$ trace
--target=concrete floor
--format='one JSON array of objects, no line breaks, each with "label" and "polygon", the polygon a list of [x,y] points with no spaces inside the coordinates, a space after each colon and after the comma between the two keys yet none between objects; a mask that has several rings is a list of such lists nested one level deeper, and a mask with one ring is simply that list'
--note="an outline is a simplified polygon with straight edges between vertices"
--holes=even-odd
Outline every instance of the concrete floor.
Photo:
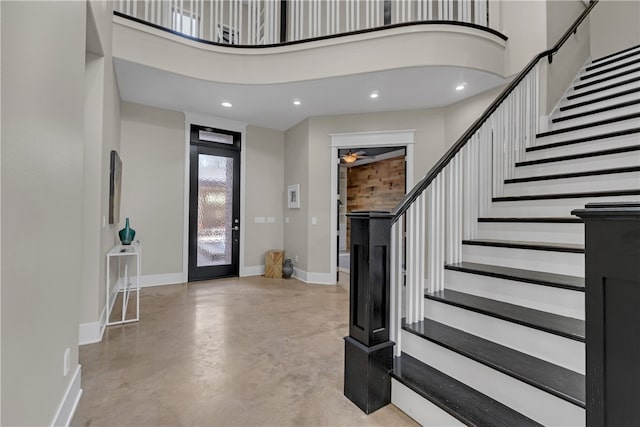
[{"label": "concrete floor", "polygon": [[71,426],[81,426],[413,426],[417,424],[391,404],[367,416],[343,396],[343,338],[348,332],[348,293],[340,286],[307,285],[294,279],[286,280],[252,277],[227,279],[192,284],[145,288],[141,293],[141,319],[139,323],[108,327],[101,343],[82,346],[80,350],[83,394]]}]

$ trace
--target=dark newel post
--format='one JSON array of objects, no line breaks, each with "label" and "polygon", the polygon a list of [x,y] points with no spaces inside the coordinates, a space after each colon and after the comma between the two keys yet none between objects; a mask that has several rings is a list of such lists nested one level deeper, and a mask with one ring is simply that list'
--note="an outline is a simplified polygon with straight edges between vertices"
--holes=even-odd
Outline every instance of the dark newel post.
[{"label": "dark newel post", "polygon": [[388,212],[355,212],[348,215],[351,225],[349,336],[345,337],[345,359],[344,394],[361,409],[368,414],[390,403],[391,397],[391,384],[389,374],[392,368],[394,343],[389,340],[390,300],[390,235],[392,215]]},{"label": "dark newel post", "polygon": [[287,37],[288,15],[288,0],[281,0],[280,3],[280,43],[283,43],[287,41]]},{"label": "dark newel post", "polygon": [[640,412],[637,407],[640,402],[640,203],[586,204],[585,209],[576,210],[572,212],[585,221],[585,272],[586,292],[585,301],[586,323],[586,413],[587,426],[640,426]]}]

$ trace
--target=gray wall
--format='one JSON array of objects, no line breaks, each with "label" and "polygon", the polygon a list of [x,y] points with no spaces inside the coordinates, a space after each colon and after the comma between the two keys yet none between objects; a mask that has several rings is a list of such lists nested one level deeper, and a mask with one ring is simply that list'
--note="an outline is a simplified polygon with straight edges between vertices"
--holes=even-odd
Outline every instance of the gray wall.
[{"label": "gray wall", "polygon": [[[121,129],[123,173],[121,219],[128,217],[143,246],[142,271],[143,276],[183,273],[185,145],[185,120],[184,113],[124,102],[121,107],[122,120]],[[244,248],[245,266],[254,267],[264,265],[264,254],[268,249],[283,248],[283,210],[282,205],[284,190],[284,132],[252,126],[248,126],[243,144],[245,155],[245,198],[240,202],[244,204],[246,242]],[[275,223],[256,224],[254,217],[274,217]]]},{"label": "gray wall", "polygon": [[123,102],[121,106],[121,157],[123,165],[121,221],[129,216],[131,227],[136,230],[136,238],[142,242],[142,275],[169,274],[182,271],[183,244],[184,198],[184,137],[184,117],[183,113]]},{"label": "gray wall", "polygon": [[[283,240],[284,214],[282,202],[285,194],[284,171],[285,153],[284,132],[252,126],[247,126],[245,147],[246,152],[246,161],[247,165],[245,177],[245,227],[246,239],[244,251],[245,255],[245,265],[250,267],[264,265],[264,253],[270,249],[282,249],[284,244]],[[275,223],[255,223],[255,217],[275,218]]]},{"label": "gray wall", "polygon": [[[2,88],[1,226],[2,264],[1,331],[2,425],[50,425],[78,364],[78,332],[81,278],[82,230],[83,128],[86,2],[2,2],[1,22],[2,58],[1,84]],[[71,354],[71,372],[63,377],[63,354],[68,347]]]},{"label": "gray wall", "polygon": [[591,33],[591,57],[594,59],[607,55],[607,54],[640,44],[640,2],[636,0],[602,0],[595,8],[590,15]]}]

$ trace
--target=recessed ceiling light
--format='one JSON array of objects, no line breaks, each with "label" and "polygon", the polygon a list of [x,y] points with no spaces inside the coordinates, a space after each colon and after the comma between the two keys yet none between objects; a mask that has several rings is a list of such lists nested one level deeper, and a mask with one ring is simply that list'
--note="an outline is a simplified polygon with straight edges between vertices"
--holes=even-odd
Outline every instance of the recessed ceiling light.
[{"label": "recessed ceiling light", "polygon": [[371,93],[370,96],[371,99],[375,99],[379,97],[379,92],[377,91],[375,91]]},{"label": "recessed ceiling light", "polygon": [[232,106],[233,105],[229,102],[225,101],[226,102],[222,102],[221,105],[226,108],[231,108]]},{"label": "recessed ceiling light", "polygon": [[455,89],[456,91],[460,91],[464,90],[465,86],[464,84],[459,84]]},{"label": "recessed ceiling light", "polygon": [[293,104],[297,106],[301,105],[301,101],[296,99],[296,100],[293,101]]}]

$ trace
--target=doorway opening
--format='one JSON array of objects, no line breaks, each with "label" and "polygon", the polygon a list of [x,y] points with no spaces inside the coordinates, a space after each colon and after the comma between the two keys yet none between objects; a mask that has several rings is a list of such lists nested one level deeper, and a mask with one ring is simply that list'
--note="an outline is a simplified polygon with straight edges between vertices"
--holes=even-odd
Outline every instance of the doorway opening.
[{"label": "doorway opening", "polygon": [[188,281],[206,280],[239,275],[240,236],[240,166],[241,134],[237,132],[195,125],[191,125],[190,132],[189,204],[188,249]]},{"label": "doorway opening", "polygon": [[356,211],[364,211],[378,210],[389,211],[393,210],[406,194],[406,147],[372,147],[342,148],[337,151],[340,161],[338,172],[338,279],[339,283],[349,280],[347,276],[350,271],[350,223],[347,218],[347,214]]}]

